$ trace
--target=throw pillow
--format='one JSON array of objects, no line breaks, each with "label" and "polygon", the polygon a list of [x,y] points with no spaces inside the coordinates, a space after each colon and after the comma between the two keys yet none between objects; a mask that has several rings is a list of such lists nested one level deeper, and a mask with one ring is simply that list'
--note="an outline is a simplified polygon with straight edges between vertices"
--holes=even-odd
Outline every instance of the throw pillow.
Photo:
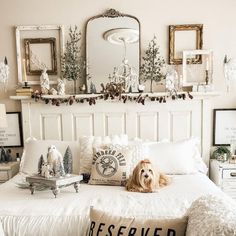
[{"label": "throw pillow", "polygon": [[161,171],[167,174],[189,174],[196,173],[198,170],[196,166],[195,153],[196,155],[196,139],[190,139],[182,141],[174,142],[154,143],[147,145],[148,149],[148,153],[147,158]]},{"label": "throw pillow", "polygon": [[83,174],[90,174],[91,172],[92,163],[93,155],[93,148],[108,145],[127,145],[128,143],[128,135],[124,135],[120,134],[122,135],[104,136],[106,137],[96,136],[82,136],[79,138],[80,148],[80,173]]},{"label": "throw pillow", "polygon": [[105,212],[91,208],[90,211],[90,226],[88,230],[88,236],[105,235],[118,235],[129,236],[152,235],[167,236],[176,235],[185,235],[187,220],[186,218],[168,219],[152,219],[130,218],[126,218],[119,216],[115,216]]},{"label": "throw pillow", "polygon": [[94,148],[94,157],[93,157],[91,173],[89,184],[93,184],[114,185],[125,185],[127,178],[129,177],[130,163],[132,156],[132,150],[128,147],[124,147],[116,145],[116,146],[112,145],[106,148]]},{"label": "throw pillow", "polygon": [[188,222],[186,234],[188,236],[216,235],[221,236],[228,236],[226,235],[235,236],[236,234],[236,202],[232,199],[222,193],[221,195],[205,195],[199,198],[193,202],[187,213],[188,217]]}]

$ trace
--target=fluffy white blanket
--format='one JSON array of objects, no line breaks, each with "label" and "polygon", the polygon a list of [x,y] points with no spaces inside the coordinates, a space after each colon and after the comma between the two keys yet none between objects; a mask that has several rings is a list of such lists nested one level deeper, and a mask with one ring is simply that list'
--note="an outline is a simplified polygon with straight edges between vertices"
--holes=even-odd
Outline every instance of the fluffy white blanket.
[{"label": "fluffy white blanket", "polygon": [[188,217],[188,223],[186,235],[189,236],[201,236],[205,235],[210,236],[236,236],[236,202],[229,198],[216,195],[205,195],[193,202],[187,213]]}]

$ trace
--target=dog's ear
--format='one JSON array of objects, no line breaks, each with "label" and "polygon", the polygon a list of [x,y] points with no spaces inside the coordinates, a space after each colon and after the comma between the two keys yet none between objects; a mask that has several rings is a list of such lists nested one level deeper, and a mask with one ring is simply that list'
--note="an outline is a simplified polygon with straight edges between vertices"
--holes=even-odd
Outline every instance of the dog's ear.
[{"label": "dog's ear", "polygon": [[170,182],[170,178],[167,176],[161,173],[159,179],[159,186],[162,187],[167,186]]},{"label": "dog's ear", "polygon": [[137,164],[133,171],[132,176],[132,180],[130,180],[134,183],[132,184],[139,185],[140,185],[139,180],[139,176],[140,164],[141,163]]}]

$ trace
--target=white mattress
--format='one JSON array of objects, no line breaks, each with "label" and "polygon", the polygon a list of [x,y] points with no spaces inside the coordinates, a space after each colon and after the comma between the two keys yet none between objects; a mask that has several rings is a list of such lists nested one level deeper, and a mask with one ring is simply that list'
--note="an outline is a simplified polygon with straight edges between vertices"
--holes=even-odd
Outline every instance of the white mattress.
[{"label": "white mattress", "polygon": [[194,200],[203,195],[208,194],[224,194],[208,178],[208,177],[202,174],[194,175],[178,175],[172,177],[172,184],[160,190],[156,193],[139,193],[127,192],[124,187],[110,186],[93,186],[82,183],[77,194],[72,186],[62,189],[56,200],[50,190],[42,191],[36,191],[33,196],[28,189],[20,189],[15,184],[21,177],[19,174],[5,184],[0,185],[0,216],[2,227],[6,235],[15,235],[19,236],[24,235],[58,235],[56,236],[75,235],[84,236],[89,222],[88,218],[90,206],[120,215],[127,216],[136,216],[152,218],[165,218],[180,217],[184,215],[187,209]]}]

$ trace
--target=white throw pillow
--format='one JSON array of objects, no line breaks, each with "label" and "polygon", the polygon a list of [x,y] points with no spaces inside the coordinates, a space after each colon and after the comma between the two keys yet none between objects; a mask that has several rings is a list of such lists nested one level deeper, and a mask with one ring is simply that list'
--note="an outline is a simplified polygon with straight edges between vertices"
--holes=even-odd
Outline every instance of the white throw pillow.
[{"label": "white throw pillow", "polygon": [[82,136],[79,138],[80,148],[80,173],[83,174],[90,174],[91,172],[92,163],[93,155],[93,148],[112,144],[114,145],[118,144],[119,145],[127,145],[128,143],[128,136],[124,134],[119,135],[107,136],[103,137],[99,136],[98,137],[94,136]]},{"label": "white throw pillow", "polygon": [[114,185],[124,186],[129,176],[130,167],[130,163],[132,156],[132,150],[128,146],[110,145],[109,147],[103,148],[94,148],[94,153],[92,162],[91,173],[89,184]]},{"label": "white throw pillow", "polygon": [[121,235],[125,236],[134,235],[140,236],[141,235],[157,235],[161,236],[172,235],[185,235],[187,220],[186,218],[166,219],[156,219],[134,218],[126,218],[121,216],[117,216],[98,210],[91,208],[90,211],[90,225],[88,229],[88,236],[105,235]]},{"label": "white throw pillow", "polygon": [[187,213],[188,217],[188,222],[186,234],[188,236],[201,236],[205,235],[220,236],[236,236],[236,205],[235,201],[226,196],[220,195],[206,195],[201,197],[193,202]]},{"label": "white throw pillow", "polygon": [[38,162],[41,155],[43,155],[45,162],[47,157],[48,147],[54,144],[63,157],[68,146],[69,146],[73,159],[73,173],[75,174],[79,174],[79,143],[76,141],[69,141],[47,140],[39,140],[31,139],[26,142],[22,157],[20,169],[20,172],[30,175],[39,173],[38,172]]},{"label": "white throw pillow", "polygon": [[190,174],[198,172],[196,165],[196,160],[194,159],[196,156],[196,139],[189,139],[184,141],[174,142],[167,142],[155,143],[147,144],[148,151],[147,157],[153,164],[157,168],[161,171],[167,174]]}]

